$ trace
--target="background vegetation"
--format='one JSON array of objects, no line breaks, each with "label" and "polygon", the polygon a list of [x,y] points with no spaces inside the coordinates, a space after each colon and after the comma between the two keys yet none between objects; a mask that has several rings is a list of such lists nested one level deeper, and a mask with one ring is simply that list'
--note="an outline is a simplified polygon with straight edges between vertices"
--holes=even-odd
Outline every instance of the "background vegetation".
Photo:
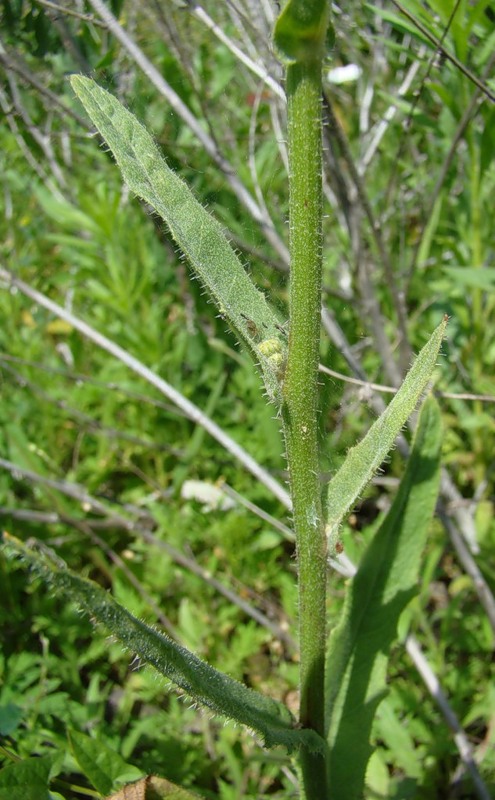
[{"label": "background vegetation", "polygon": [[[495,181],[494,12],[485,1],[334,5],[336,40],[325,78],[325,224],[321,431],[328,472],[336,471],[348,448],[369,426],[407,366],[445,312],[452,316],[437,379],[445,425],[443,493],[425,555],[419,595],[409,610],[390,665],[390,693],[381,706],[373,736],[378,747],[368,770],[368,798],[489,797],[495,788],[494,589],[493,454],[495,383],[493,198]],[[98,0],[65,4],[13,1],[3,3],[0,100],[5,120],[0,130],[2,267],[76,314],[146,364],[210,417],[283,485],[285,464],[279,424],[261,392],[261,381],[171,245],[166,230],[123,188],[118,170],[95,139],[66,79],[73,71],[89,74],[128,104],[156,137],[169,162],[230,232],[257,284],[269,291],[283,315],[287,297],[287,200],[281,72],[269,44],[275,9],[271,3],[102,3]],[[5,280],[0,293],[1,443],[0,502],[4,528],[24,538],[35,536],[81,573],[96,580],[139,617],[158,624],[211,663],[294,707],[297,682],[295,646],[287,631],[296,614],[291,523],[279,498],[178,406]],[[206,797],[288,797],[297,795],[297,781],[281,751],[264,752],[248,735],[189,707],[147,670],[131,664],[118,645],[93,634],[91,622],[27,580],[24,571],[2,560],[0,719],[3,760],[54,755],[52,797],[105,796],[123,780],[154,773],[189,785]],[[403,465],[400,445],[342,531],[345,553],[356,562],[388,506]],[[468,738],[455,737],[403,644],[412,630]],[[95,740],[112,765],[116,786],[101,785],[82,756]],[[338,619],[346,577],[332,571],[330,586],[331,613]],[[486,796],[466,771],[466,748],[471,748],[486,788]]]}]

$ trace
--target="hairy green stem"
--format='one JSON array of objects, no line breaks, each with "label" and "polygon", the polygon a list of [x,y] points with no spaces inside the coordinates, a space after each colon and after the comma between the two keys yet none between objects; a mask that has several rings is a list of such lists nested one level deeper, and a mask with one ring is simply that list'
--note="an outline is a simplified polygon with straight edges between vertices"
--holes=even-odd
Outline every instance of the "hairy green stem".
[{"label": "hairy green stem", "polygon": [[[291,265],[289,350],[283,390],[283,416],[293,504],[294,525],[297,542],[299,585],[299,626],[301,655],[300,678],[300,724],[324,734],[324,674],[326,631],[325,621],[326,571],[326,540],[324,532],[319,475],[317,412],[317,378],[319,346],[321,285],[322,217],[321,159],[321,61],[302,61],[288,66],[287,74],[289,162],[290,168],[290,237]],[[326,797],[324,764],[320,755],[302,755],[302,765],[307,798]]]}]

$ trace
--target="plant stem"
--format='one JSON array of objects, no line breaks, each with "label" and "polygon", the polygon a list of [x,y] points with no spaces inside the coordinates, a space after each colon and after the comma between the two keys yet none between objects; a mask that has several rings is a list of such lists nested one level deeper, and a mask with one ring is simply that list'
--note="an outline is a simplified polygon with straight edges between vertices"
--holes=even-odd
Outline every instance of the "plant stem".
[{"label": "plant stem", "polygon": [[[283,391],[284,398],[283,415],[293,506],[294,527],[297,543],[299,586],[299,627],[301,656],[300,679],[300,723],[324,735],[324,695],[326,567],[326,543],[322,511],[319,472],[317,411],[317,374],[318,367],[321,293],[322,212],[321,161],[321,60],[290,64],[287,71],[288,126],[290,181],[290,242],[291,262],[289,351]],[[307,798],[326,797],[324,762],[322,756],[302,754],[302,766]]]}]

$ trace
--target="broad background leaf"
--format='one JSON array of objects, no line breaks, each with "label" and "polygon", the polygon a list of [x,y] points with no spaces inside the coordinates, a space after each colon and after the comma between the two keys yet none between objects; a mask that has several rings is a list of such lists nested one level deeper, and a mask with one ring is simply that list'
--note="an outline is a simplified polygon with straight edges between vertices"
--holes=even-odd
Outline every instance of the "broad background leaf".
[{"label": "broad background leaf", "polygon": [[338,800],[355,800],[361,795],[366,766],[371,753],[369,736],[376,709],[386,690],[385,676],[389,650],[394,639],[400,614],[415,593],[421,556],[438,491],[442,434],[440,414],[437,402],[431,396],[424,403],[409,461],[397,495],[391,508],[365,553],[347,594],[341,622],[331,636],[328,653],[326,691],[328,740],[330,750],[329,765],[329,781],[334,790],[338,787]]}]

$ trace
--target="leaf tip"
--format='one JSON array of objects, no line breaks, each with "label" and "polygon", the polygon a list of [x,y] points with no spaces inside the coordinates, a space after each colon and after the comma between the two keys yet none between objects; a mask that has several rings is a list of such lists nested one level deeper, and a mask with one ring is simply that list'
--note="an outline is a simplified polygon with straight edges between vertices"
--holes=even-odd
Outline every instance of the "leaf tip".
[{"label": "leaf tip", "polygon": [[84,79],[84,77],[80,74],[76,73],[69,76],[69,81],[73,89],[77,89],[76,88]]}]

